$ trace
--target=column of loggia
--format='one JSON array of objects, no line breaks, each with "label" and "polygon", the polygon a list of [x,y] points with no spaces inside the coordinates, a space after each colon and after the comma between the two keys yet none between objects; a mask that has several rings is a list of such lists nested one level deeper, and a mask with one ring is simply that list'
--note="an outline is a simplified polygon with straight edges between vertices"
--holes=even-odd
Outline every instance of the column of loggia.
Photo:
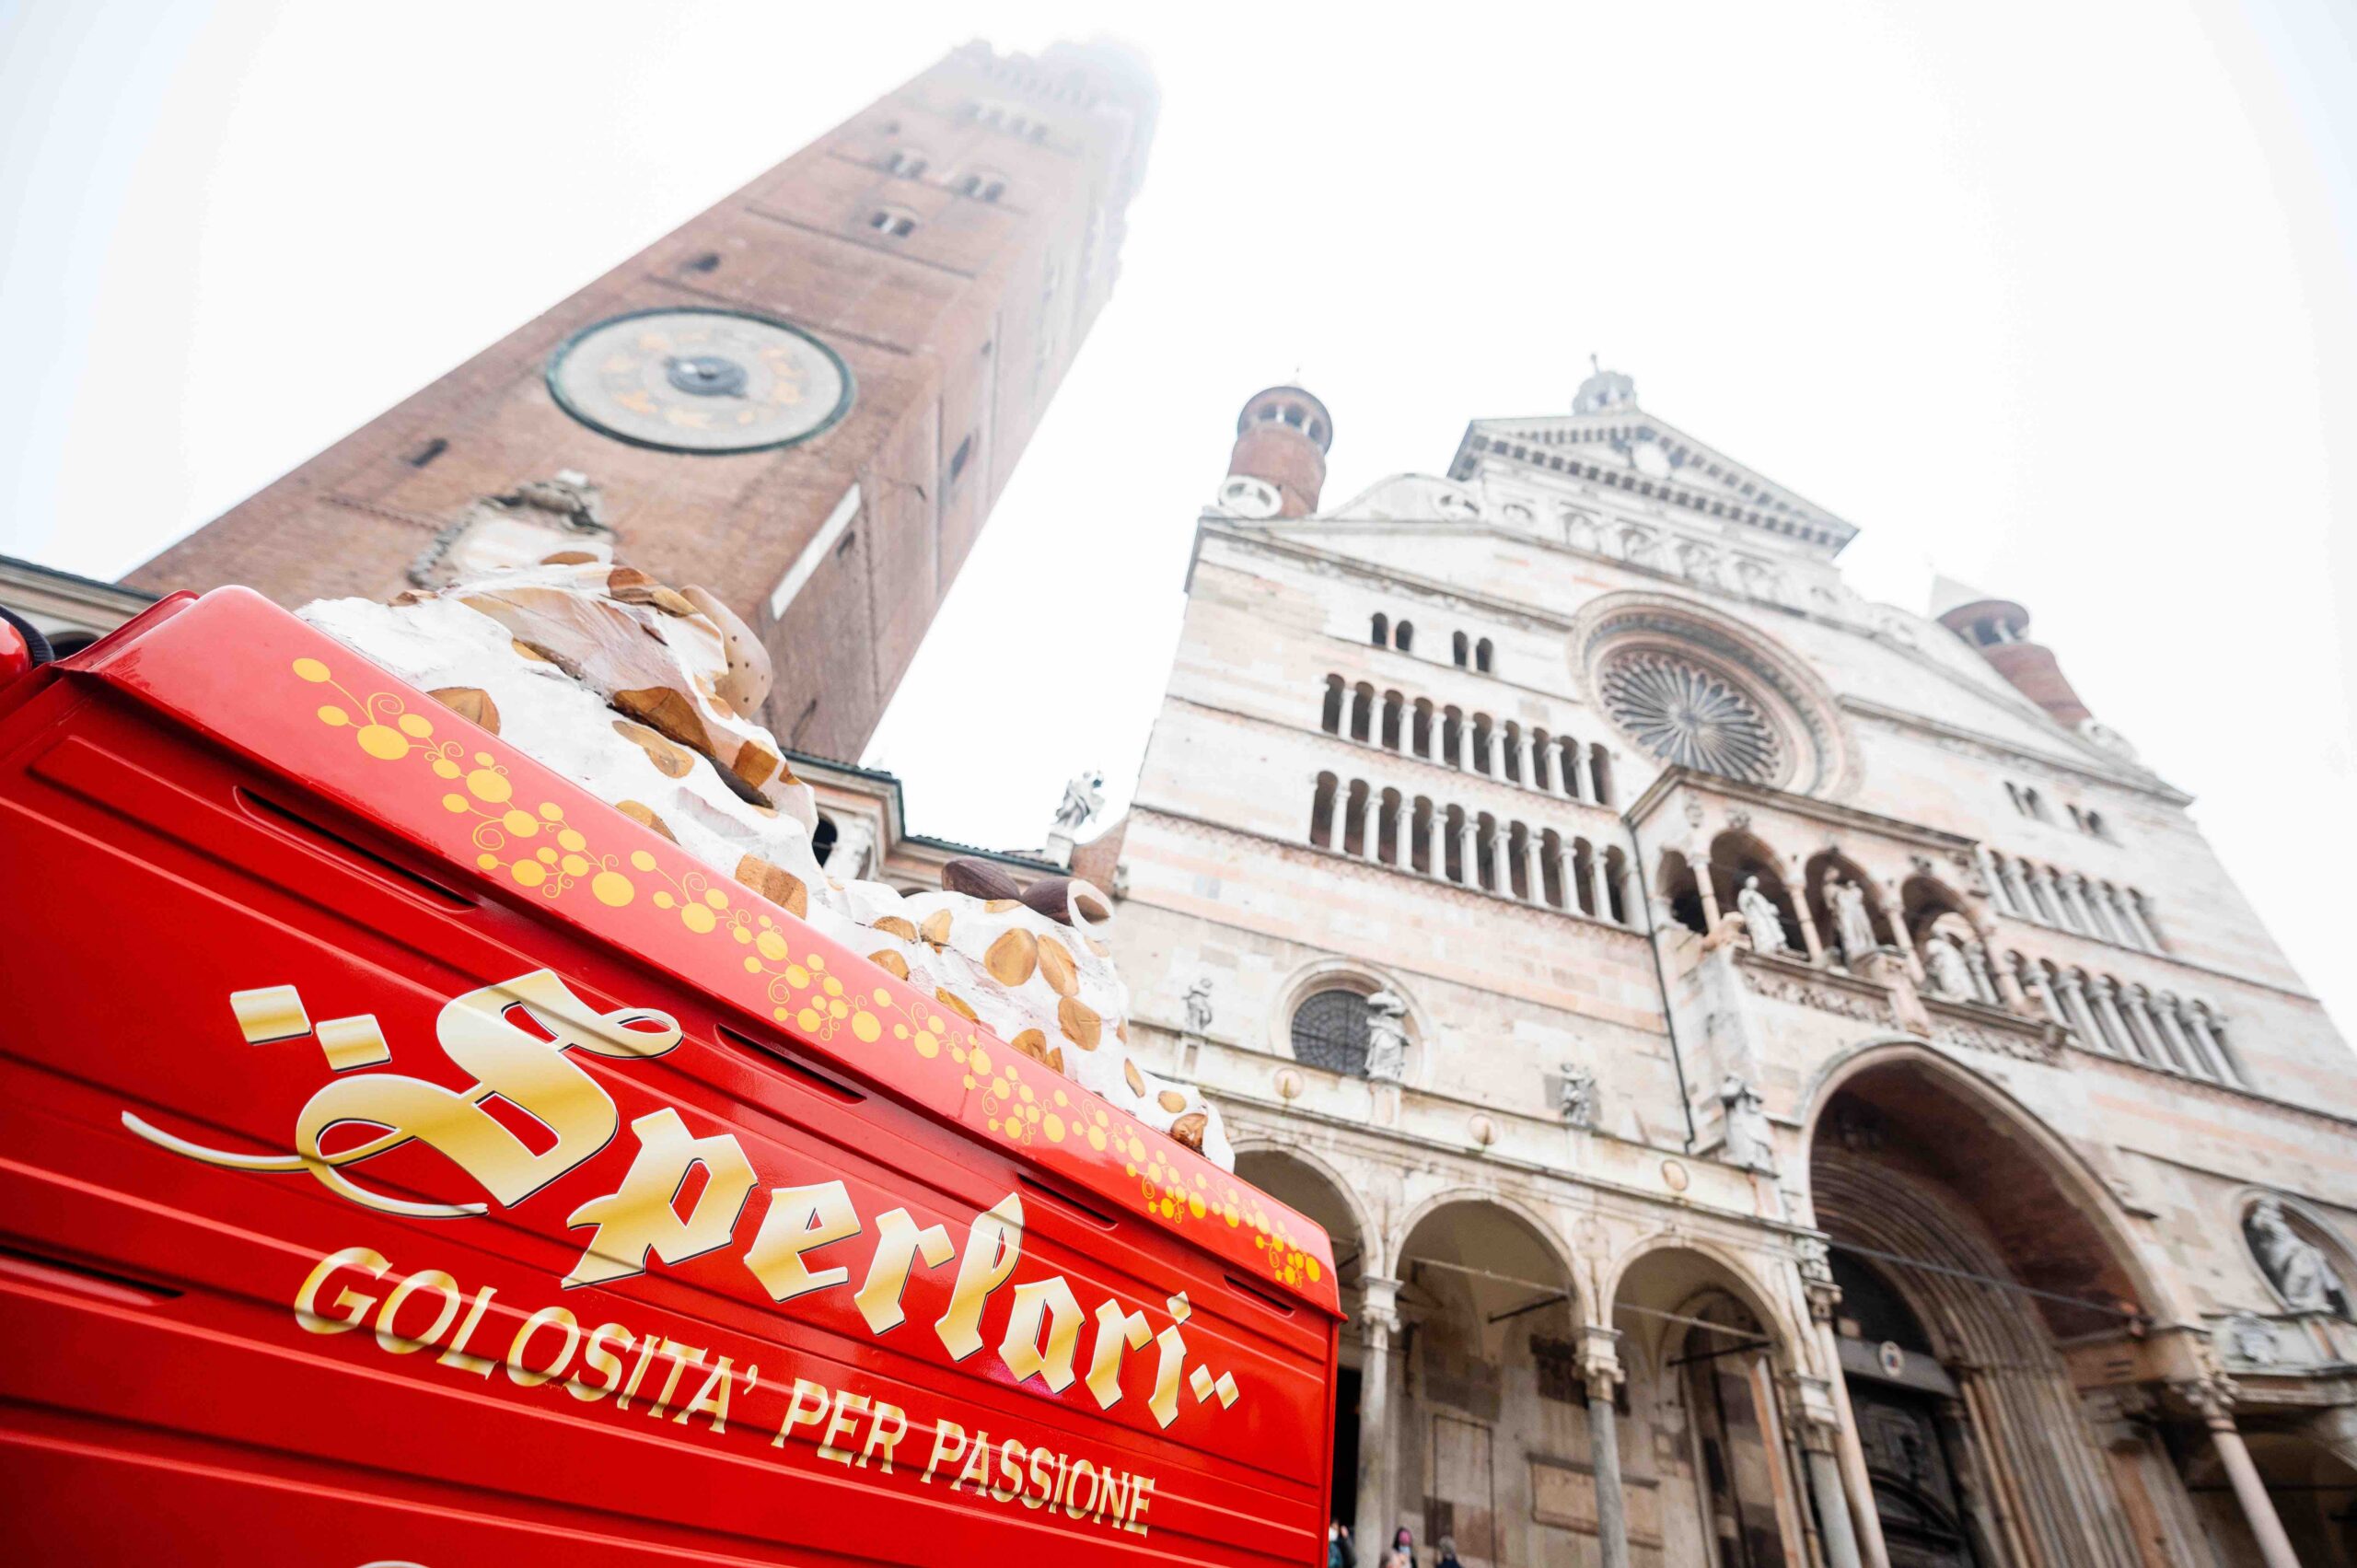
[{"label": "column of loggia", "polygon": [[2152,996],[2154,1013],[2172,1051],[2185,1061],[2189,1070],[2197,1075],[2226,1081],[2222,1068],[2189,1033],[2181,1010],[2182,1004],[2172,993],[2158,993]]},{"label": "column of loggia", "polygon": [[2117,921],[2102,884],[2079,874],[2075,878],[2083,902],[2091,910],[2101,935],[2119,946],[2132,948],[2137,945],[2131,934]]},{"label": "column of loggia", "polygon": [[1599,1568],[1631,1568],[1626,1504],[1618,1438],[1616,1391],[1624,1375],[1617,1354],[1620,1333],[1608,1327],[1589,1325],[1585,1328],[1581,1353],[1595,1497]]},{"label": "column of loggia", "polygon": [[[2052,987],[2048,983],[2044,968],[2014,953],[2008,967],[2018,964],[2021,972],[2015,979],[2016,987],[2026,986],[2041,1005],[2047,1016],[2067,1030],[2073,1028],[2073,1020],[2065,1012]],[[2020,976],[2026,975],[2026,982]]]},{"label": "column of loggia", "polygon": [[2045,892],[2049,907],[2054,912],[2053,923],[2070,930],[2084,930],[2083,926],[2069,907],[2053,868],[2046,865],[2033,865],[2029,868],[2029,875],[2035,886]]},{"label": "column of loggia", "polygon": [[2115,1010],[2121,1017],[2126,1027],[2128,1041],[2133,1053],[2150,1064],[2165,1067],[2169,1065],[2156,1025],[2150,1015],[2141,986],[2113,982],[2109,989]]},{"label": "column of loggia", "polygon": [[2084,982],[2075,971],[2065,970],[2061,973],[2054,983],[2060,987],[2066,1025],[2078,1036],[2082,1043],[2092,1049],[2109,1052],[2109,1042],[2096,1025],[2085,997]]},{"label": "column of loggia", "polygon": [[[1479,819],[1467,812],[1458,828],[1460,885],[1479,889],[1480,884],[1475,849]],[[1370,779],[1363,835],[1363,858],[1380,863],[1381,783]],[[1543,906],[1546,901],[1536,856],[1540,853],[1537,835],[1527,834],[1523,854],[1526,901]],[[1604,856],[1599,851],[1590,855],[1589,889],[1598,919],[1612,923]],[[1404,789],[1395,843],[1397,864],[1412,870],[1412,796]],[[1445,819],[1436,812],[1431,823],[1430,877],[1446,882],[1446,856],[1438,840],[1445,828]],[[1502,727],[1490,732],[1488,753],[1493,780],[1509,783],[1505,771],[1506,744]],[[1565,753],[1585,779],[1585,788],[1574,791],[1574,798],[1596,799],[1592,761],[1575,747]],[[1513,742],[1520,785],[1536,790],[1527,736]],[[1573,850],[1568,841],[1562,855],[1561,882],[1567,909],[1576,907]],[[1513,897],[1511,873],[1506,865],[1509,838],[1503,833],[1496,841],[1496,865],[1502,896]],[[1334,804],[1334,837],[1338,847],[1346,841],[1347,787],[1338,784]]]},{"label": "column of loggia", "polygon": [[2219,1033],[2223,1025],[2212,1013],[2207,1004],[2197,999],[2187,1004],[2185,1014],[2185,1022],[2208,1056],[2216,1064],[2220,1082],[2236,1084],[2242,1081]]},{"label": "column of loggia", "polygon": [[1394,1425],[1390,1411],[1390,1340],[1399,1328],[1396,1301],[1400,1282],[1387,1278],[1363,1278],[1360,1322],[1362,1353],[1358,1450],[1356,1457],[1357,1503],[1354,1528],[1361,1562],[1374,1563],[1388,1539],[1391,1513],[1387,1493],[1394,1468]]},{"label": "column of loggia", "polygon": [[2231,1412],[2235,1396],[2230,1388],[2206,1382],[2181,1386],[2179,1390],[2202,1416],[2238,1504],[2258,1549],[2265,1568],[2301,1568],[2300,1562]]},{"label": "column of loggia", "polygon": [[2105,1027],[2106,1038],[2117,1042],[2125,1053],[2140,1054],[2135,1039],[2117,1007],[2115,983],[2107,976],[2097,975],[2091,980],[2090,986],[2096,1009]]},{"label": "column of loggia", "polygon": [[[1802,1285],[1807,1307],[1807,1319],[1823,1377],[1817,1388],[1826,1409],[1811,1411],[1812,1400],[1801,1400],[1805,1444],[1813,1453],[1807,1464],[1829,1568],[1892,1568],[1888,1550],[1883,1537],[1862,1434],[1840,1366],[1840,1342],[1834,1321],[1840,1296],[1822,1253],[1802,1264]],[[1809,1443],[1812,1428],[1817,1442]]]},{"label": "column of loggia", "polygon": [[2122,933],[2124,945],[2145,950],[2151,950],[2131,912],[2129,900],[2121,890],[2113,885],[2105,884],[2102,890],[2107,912],[2115,927]]},{"label": "column of loggia", "polygon": [[1975,843],[1972,850],[1978,872],[2000,910],[2010,914],[2018,912],[1997,868],[1995,858],[1985,844]]},{"label": "column of loggia", "polygon": [[2085,923],[2088,934],[2100,940],[2119,942],[2104,917],[2089,879],[2080,873],[2069,873],[2067,877],[2073,899]]},{"label": "column of loggia", "polygon": [[2153,1060],[2156,1065],[2171,1066],[2189,1075],[2200,1075],[2198,1062],[2180,1037],[2167,1026],[2165,1009],[2149,988],[2138,984],[2128,988],[2127,994],[2145,1025],[2154,1041]]}]

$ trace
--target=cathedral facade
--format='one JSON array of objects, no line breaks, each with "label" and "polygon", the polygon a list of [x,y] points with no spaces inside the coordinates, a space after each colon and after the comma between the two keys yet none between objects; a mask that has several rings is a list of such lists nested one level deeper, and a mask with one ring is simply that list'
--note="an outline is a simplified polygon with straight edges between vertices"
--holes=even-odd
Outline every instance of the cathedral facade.
[{"label": "cathedral facade", "polygon": [[1119,866],[1119,948],[1141,1044],[1223,1105],[1244,1173],[1332,1231],[1347,1309],[1334,1499],[1365,1563],[1402,1528],[1480,1564],[2048,1568],[2350,1562],[2357,1488],[2357,1102],[2351,1052],[2247,904],[2172,788],[2085,709],[2019,604],[1946,582],[1927,616],[1862,599],[1836,564],[1852,526],[1642,409],[1628,377],[1599,371],[1566,414],[1473,423],[1445,475],[1399,474],[1336,506],[1320,496],[1332,418],[1306,391],[1277,387],[1245,406],[1231,470],[1198,527],[1181,642],[1128,817],[1083,855]]}]

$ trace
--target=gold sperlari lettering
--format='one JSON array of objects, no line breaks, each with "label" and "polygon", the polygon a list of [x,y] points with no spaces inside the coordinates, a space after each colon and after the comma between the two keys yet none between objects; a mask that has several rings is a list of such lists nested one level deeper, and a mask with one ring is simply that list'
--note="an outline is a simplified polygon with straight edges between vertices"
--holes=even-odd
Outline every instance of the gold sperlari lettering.
[{"label": "gold sperlari lettering", "polygon": [[[123,1112],[130,1130],[176,1152],[222,1167],[272,1174],[307,1171],[343,1197],[377,1211],[424,1218],[482,1215],[486,1203],[423,1203],[373,1191],[344,1172],[415,1139],[448,1156],[505,1206],[524,1201],[603,1151],[621,1130],[616,1104],[570,1054],[576,1050],[619,1061],[660,1056],[680,1043],[677,1021],[653,1008],[595,1012],[546,969],[452,999],[438,1015],[437,1039],[451,1062],[477,1077],[463,1092],[389,1071],[339,1077],[315,1093],[298,1115],[293,1156],[247,1156],[197,1146]],[[733,1244],[760,1179],[735,1134],[693,1135],[678,1110],[664,1107],[630,1122],[638,1147],[616,1191],[576,1205],[566,1223],[592,1233],[564,1287],[608,1284],[645,1272],[651,1257],[674,1266]],[[1165,1429],[1178,1419],[1182,1383],[1202,1402],[1231,1408],[1240,1395],[1232,1375],[1186,1365],[1187,1296],[1168,1298],[1169,1323],[1155,1333],[1144,1314],[1109,1298],[1087,1314],[1063,1275],[1016,1283],[998,1356],[1012,1376],[1062,1396],[1076,1380],[1081,1330],[1094,1328],[1083,1385],[1101,1410],[1118,1404],[1127,1353],[1155,1346],[1149,1414]],[[986,1348],[981,1322],[993,1295],[1009,1284],[1020,1261],[1025,1213],[1018,1194],[1009,1193],[970,1224],[961,1251],[944,1225],[920,1225],[905,1207],[883,1214],[853,1302],[874,1335],[904,1324],[903,1295],[913,1270],[957,1267],[946,1308],[931,1327],[953,1361]],[[868,1234],[843,1181],[774,1188],[742,1262],[772,1299],[783,1303],[851,1286],[853,1261],[813,1256]],[[435,1342],[465,1314],[442,1362],[487,1376],[493,1364],[466,1348],[490,1301],[488,1291],[468,1302],[448,1275],[431,1271],[403,1279],[377,1309],[377,1340],[391,1354]],[[658,1358],[673,1356],[656,1404],[666,1407],[689,1366],[668,1342],[636,1343],[620,1400],[636,1399]],[[528,1112],[555,1134],[555,1144],[537,1153],[482,1108],[494,1096]],[[357,1121],[385,1132],[330,1155],[322,1143],[336,1128]],[[699,1166],[706,1179],[684,1219],[674,1202]],[[568,1314],[542,1324],[543,1335],[579,1331]],[[394,1318],[423,1325],[435,1314],[422,1337],[397,1330]],[[591,1353],[611,1359],[614,1345],[591,1334]],[[511,1022],[512,1011],[525,1013],[548,1038]]]},{"label": "gold sperlari lettering", "polygon": [[[734,1399],[750,1398],[762,1387],[757,1364],[737,1370],[732,1358],[610,1321],[586,1331],[568,1307],[546,1305],[522,1316],[502,1352],[481,1329],[498,1293],[495,1286],[467,1293],[445,1270],[425,1269],[394,1279],[390,1261],[371,1248],[350,1246],[321,1257],[296,1289],[292,1308],[300,1328],[328,1337],[369,1328],[383,1353],[404,1356],[440,1346],[435,1365],[488,1379],[496,1369],[519,1388],[554,1384],[576,1400],[594,1405],[611,1397],[614,1408],[725,1436]],[[796,1376],[769,1448],[807,1440],[819,1460],[902,1479],[1004,1505],[1061,1510],[1067,1518],[1144,1537],[1155,1480],[1011,1436],[996,1438],[943,1417],[932,1421],[931,1452],[921,1472],[899,1455],[914,1424],[905,1408],[888,1400]]]}]

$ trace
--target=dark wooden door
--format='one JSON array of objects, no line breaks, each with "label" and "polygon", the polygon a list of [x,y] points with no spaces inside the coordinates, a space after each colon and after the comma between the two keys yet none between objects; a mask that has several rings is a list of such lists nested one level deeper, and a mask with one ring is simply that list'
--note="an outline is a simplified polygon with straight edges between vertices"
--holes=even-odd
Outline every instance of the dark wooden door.
[{"label": "dark wooden door", "polygon": [[1893,1568],[1989,1568],[1977,1563],[1968,1545],[1959,1506],[1959,1490],[1930,1398],[1913,1391],[1852,1377],[1849,1385],[1882,1528]]}]

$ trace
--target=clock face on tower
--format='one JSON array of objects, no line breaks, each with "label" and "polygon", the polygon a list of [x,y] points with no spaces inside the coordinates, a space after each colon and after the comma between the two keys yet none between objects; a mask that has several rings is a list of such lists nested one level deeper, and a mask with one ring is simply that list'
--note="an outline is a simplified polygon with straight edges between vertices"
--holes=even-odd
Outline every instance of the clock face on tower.
[{"label": "clock face on tower", "polygon": [[696,454],[738,453],[791,445],[822,432],[841,420],[853,403],[853,380],[844,362],[814,337],[784,322],[732,310],[678,307],[614,317],[577,332],[553,354],[545,375],[551,394],[571,416],[609,436],[641,447]]}]

